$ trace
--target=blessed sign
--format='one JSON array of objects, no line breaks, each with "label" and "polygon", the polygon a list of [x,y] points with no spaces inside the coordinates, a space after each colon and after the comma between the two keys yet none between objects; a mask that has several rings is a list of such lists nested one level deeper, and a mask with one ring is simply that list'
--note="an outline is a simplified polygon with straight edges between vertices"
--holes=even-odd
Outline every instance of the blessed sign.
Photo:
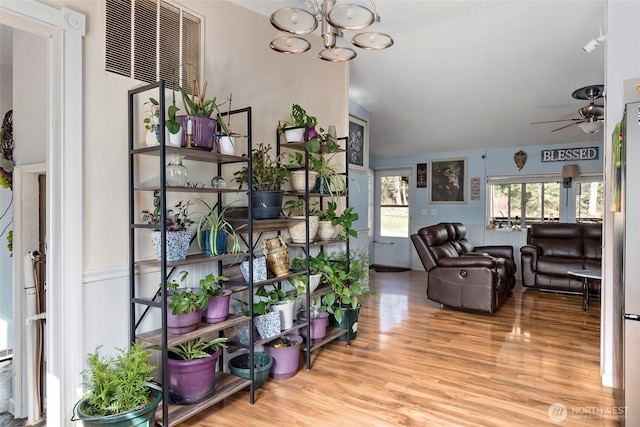
[{"label": "blessed sign", "polygon": [[586,148],[558,149],[546,150],[541,150],[541,161],[544,162],[569,161],[586,160],[597,160],[599,157],[599,147],[588,147]]}]

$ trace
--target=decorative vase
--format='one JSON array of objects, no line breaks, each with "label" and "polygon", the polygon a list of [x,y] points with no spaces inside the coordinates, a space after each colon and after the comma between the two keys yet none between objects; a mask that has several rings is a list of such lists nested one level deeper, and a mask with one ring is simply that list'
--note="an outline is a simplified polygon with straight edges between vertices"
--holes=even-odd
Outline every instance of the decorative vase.
[{"label": "decorative vase", "polygon": [[285,136],[286,141],[290,143],[298,142],[302,142],[305,130],[305,128],[303,127],[299,127],[297,128],[289,128],[284,130]]},{"label": "decorative vase", "polygon": [[250,321],[246,321],[236,325],[234,325],[234,330],[237,336],[239,343],[245,345],[250,345],[250,335],[252,331],[252,325]]},{"label": "decorative vase", "polygon": [[[306,221],[289,226],[288,229],[291,241],[295,243],[306,243]],[[310,242],[316,241],[315,240],[318,229],[319,221],[319,217],[314,215],[315,216],[309,216],[309,238]],[[292,216],[288,218],[295,219],[307,219],[303,216]]]},{"label": "decorative vase", "polygon": [[212,178],[211,183],[211,187],[214,188],[219,189],[223,189],[226,187],[226,183],[225,179],[221,176],[216,176]]},{"label": "decorative vase", "polygon": [[[315,317],[311,319],[310,324],[310,338],[312,341],[324,339],[325,338],[329,320],[329,313],[325,312],[319,312]],[[306,338],[307,334],[307,328],[303,326],[300,330],[302,336]],[[306,322],[306,313],[301,313],[298,318],[303,322]]]},{"label": "decorative vase", "polygon": [[224,321],[227,317],[229,313],[229,307],[232,290],[224,290],[225,295],[221,296],[211,296],[208,306],[202,313],[202,317],[205,322],[210,323],[218,323]]},{"label": "decorative vase", "polygon": [[167,312],[167,332],[171,334],[182,334],[196,330],[201,320],[202,314],[201,310],[196,310],[192,312],[187,312],[175,315],[169,309]]},{"label": "decorative vase", "polygon": [[322,220],[324,221],[319,221],[318,227],[317,234],[318,239],[323,240],[328,240],[334,237],[335,232],[335,228],[330,221]]},{"label": "decorative vase", "polygon": [[308,182],[308,187],[310,192],[313,192],[317,178],[317,172],[309,170],[308,173],[308,181],[305,181],[306,175],[304,170],[298,170],[292,172],[290,181],[293,190],[301,192],[306,192],[306,182]]},{"label": "decorative vase", "polygon": [[283,301],[278,303],[273,306],[273,310],[278,312],[280,317],[280,324],[281,330],[285,330],[289,329],[293,327],[293,323],[295,302],[293,301]]},{"label": "decorative vase", "polygon": [[273,272],[276,277],[281,277],[287,275],[289,272],[289,266],[290,262],[288,249],[286,247],[277,249],[270,251],[266,253],[266,263],[268,268]]},{"label": "decorative vase", "polygon": [[273,357],[273,363],[270,374],[273,379],[287,379],[293,377],[299,369],[299,358],[301,344],[303,340],[302,336],[288,334],[281,338],[287,341],[292,345],[282,346],[272,346],[273,342],[269,343],[264,346],[265,352]]},{"label": "decorative vase", "polygon": [[166,184],[173,187],[184,187],[187,182],[187,176],[188,174],[187,169],[182,163],[183,156],[178,155],[170,156],[169,162],[166,168]]},{"label": "decorative vase", "polygon": [[220,348],[216,352],[205,358],[189,360],[174,359],[168,358],[170,387],[170,397],[173,402],[181,404],[191,404],[199,402],[214,394],[217,384],[215,377],[217,360],[221,352]]},{"label": "decorative vase", "polygon": [[316,138],[318,134],[315,128],[315,126],[310,126],[307,131],[306,141],[308,141],[312,140]]},{"label": "decorative vase", "polygon": [[[266,353],[256,352],[254,355],[254,377],[253,381],[254,385],[254,390],[260,388],[266,382],[273,364],[273,358]],[[238,376],[245,379],[250,379],[249,354],[246,353],[236,356],[229,360],[229,367],[231,374]]]},{"label": "decorative vase", "polygon": [[252,212],[254,219],[276,219],[280,217],[283,195],[283,190],[270,190],[266,191],[252,191]]},{"label": "decorative vase", "polygon": [[254,317],[254,323],[259,334],[261,338],[266,339],[276,335],[281,332],[280,320],[280,315],[278,311],[272,311],[262,315]]},{"label": "decorative vase", "polygon": [[[166,231],[166,261],[177,261],[186,259],[187,254],[190,242],[191,234],[190,230],[183,230],[179,231]],[[151,231],[151,237],[156,257],[159,261],[161,258],[161,231]]]},{"label": "decorative vase", "polygon": [[229,136],[221,135],[217,137],[219,153],[225,155],[235,155],[235,138]]},{"label": "decorative vase", "polygon": [[183,135],[182,137],[183,132],[183,128],[181,126],[177,133],[173,134],[169,132],[168,145],[172,147],[181,147],[182,141]]}]

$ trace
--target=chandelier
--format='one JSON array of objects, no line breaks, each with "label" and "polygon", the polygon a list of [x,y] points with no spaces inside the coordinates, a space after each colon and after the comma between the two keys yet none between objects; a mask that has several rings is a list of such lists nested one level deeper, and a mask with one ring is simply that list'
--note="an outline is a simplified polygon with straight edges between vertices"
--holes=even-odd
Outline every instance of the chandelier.
[{"label": "chandelier", "polygon": [[270,20],[275,28],[288,34],[276,38],[270,43],[270,47],[277,52],[288,54],[298,54],[308,51],[312,45],[302,36],[314,32],[320,22],[324,49],[317,54],[320,59],[332,62],[345,62],[357,57],[356,51],[346,44],[344,40],[343,30],[350,31],[362,31],[354,35],[351,41],[352,45],[362,49],[373,50],[379,50],[387,48],[393,45],[393,39],[383,31],[379,15],[376,11],[374,1],[370,0],[370,8],[367,2],[349,0],[345,2],[333,0],[322,0],[320,6],[317,0],[301,0],[302,7],[284,7],[277,10],[271,15]]}]

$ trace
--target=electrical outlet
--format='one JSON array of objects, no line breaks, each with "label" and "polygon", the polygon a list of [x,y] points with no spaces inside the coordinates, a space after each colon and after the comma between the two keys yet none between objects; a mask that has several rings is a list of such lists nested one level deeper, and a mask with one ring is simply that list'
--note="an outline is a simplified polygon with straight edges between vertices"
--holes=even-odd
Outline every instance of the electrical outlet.
[{"label": "electrical outlet", "polygon": [[428,210],[426,209],[421,209],[421,215],[425,216],[428,215]]},{"label": "electrical outlet", "polygon": [[431,215],[437,215],[438,213],[437,209],[431,209]]}]

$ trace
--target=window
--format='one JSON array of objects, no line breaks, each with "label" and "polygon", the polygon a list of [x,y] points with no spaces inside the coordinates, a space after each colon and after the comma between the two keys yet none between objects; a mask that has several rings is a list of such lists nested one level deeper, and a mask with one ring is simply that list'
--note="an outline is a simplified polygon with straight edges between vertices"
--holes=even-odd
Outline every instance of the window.
[{"label": "window", "polygon": [[604,214],[603,210],[604,202],[604,184],[601,177],[580,177],[576,184],[575,199],[575,212],[576,222],[602,222]]},{"label": "window", "polygon": [[[562,180],[559,176],[520,176],[516,177],[488,177],[487,184],[489,223],[499,229],[509,229],[515,227],[525,227],[534,223],[555,222],[565,221],[567,217],[578,222],[601,222],[604,198],[604,189],[601,176],[584,176],[577,178],[573,184],[573,189],[563,187]],[[570,206],[564,201],[572,194],[576,195],[575,206]],[[560,192],[566,191],[564,198]]]},{"label": "window", "polygon": [[162,0],[106,0],[106,17],[105,70],[149,83],[162,79],[166,81],[166,86],[173,89],[172,82],[176,87],[181,86],[191,93],[192,72],[201,68],[202,19],[179,6]]},{"label": "window", "polygon": [[380,210],[380,236],[393,237],[408,237],[409,229],[409,190],[408,177],[398,176],[381,176],[380,183],[381,192],[380,197],[381,201]]}]

